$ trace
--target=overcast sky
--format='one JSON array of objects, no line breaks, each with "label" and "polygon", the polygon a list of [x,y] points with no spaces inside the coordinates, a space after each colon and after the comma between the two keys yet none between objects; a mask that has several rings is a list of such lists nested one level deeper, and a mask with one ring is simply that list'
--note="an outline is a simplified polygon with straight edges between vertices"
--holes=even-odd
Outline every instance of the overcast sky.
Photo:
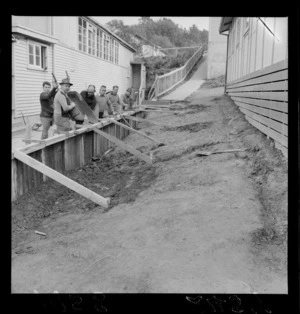
[{"label": "overcast sky", "polygon": [[[174,23],[178,24],[180,27],[189,29],[187,28],[191,27],[194,23],[198,28],[200,30],[207,29],[208,31],[209,17],[200,17],[202,16],[194,17],[182,17],[166,16],[166,18],[168,18],[174,21]],[[100,24],[104,24],[103,25],[112,20],[115,19],[123,20],[125,25],[127,25],[138,24],[140,16],[92,16],[97,20],[98,20]],[[155,21],[159,20],[159,19],[163,17],[156,17],[151,16],[151,18]]]}]

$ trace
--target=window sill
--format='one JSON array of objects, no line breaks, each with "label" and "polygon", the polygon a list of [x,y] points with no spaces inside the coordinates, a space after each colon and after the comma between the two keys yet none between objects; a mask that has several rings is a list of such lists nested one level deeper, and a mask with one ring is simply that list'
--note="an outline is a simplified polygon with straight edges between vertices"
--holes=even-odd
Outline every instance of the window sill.
[{"label": "window sill", "polygon": [[27,66],[28,71],[29,70],[32,70],[44,72],[47,72],[48,68],[47,69],[30,66]]}]

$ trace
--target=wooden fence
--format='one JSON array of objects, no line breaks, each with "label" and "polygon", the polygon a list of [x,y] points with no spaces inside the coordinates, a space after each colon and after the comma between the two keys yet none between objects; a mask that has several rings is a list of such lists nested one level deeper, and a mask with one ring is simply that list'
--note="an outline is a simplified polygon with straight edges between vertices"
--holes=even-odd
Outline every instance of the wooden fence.
[{"label": "wooden fence", "polygon": [[[90,162],[93,156],[100,156],[111,147],[111,143],[107,139],[91,130],[83,130],[81,134],[78,129],[79,134],[75,134],[72,130],[67,138],[65,134],[59,135],[49,138],[42,144],[30,144],[19,150],[35,159],[63,174],[67,172],[81,167]],[[49,179],[48,177],[28,166],[14,157],[12,152],[11,168],[12,172],[11,179],[11,198],[13,202],[20,196],[39,186],[43,182]],[[104,121],[100,129],[105,132],[119,139],[122,139],[129,135],[130,131],[110,121]],[[136,128],[137,121],[125,120],[134,128]],[[144,112],[137,112],[135,115],[139,117],[144,117]],[[124,120],[118,118],[120,123],[125,124]]]},{"label": "wooden fence", "polygon": [[157,97],[161,96],[170,90],[183,81],[192,69],[197,62],[201,57],[203,53],[203,48],[202,45],[186,63],[184,66],[166,74],[159,76],[157,76],[153,85],[149,92],[148,100],[150,100],[155,97],[157,100]]},{"label": "wooden fence", "polygon": [[226,91],[228,94],[244,114],[246,119],[254,126],[275,141],[275,146],[283,152],[287,158],[288,146],[288,60],[286,59],[263,69],[249,74],[226,85]]}]

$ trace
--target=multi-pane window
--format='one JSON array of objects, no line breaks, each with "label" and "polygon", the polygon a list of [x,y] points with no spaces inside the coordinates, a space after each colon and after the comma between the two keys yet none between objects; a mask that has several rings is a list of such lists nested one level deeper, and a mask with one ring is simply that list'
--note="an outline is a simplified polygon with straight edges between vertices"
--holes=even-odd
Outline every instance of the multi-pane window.
[{"label": "multi-pane window", "polygon": [[115,41],[115,57],[114,61],[117,65],[119,62],[119,43]]},{"label": "multi-pane window", "polygon": [[102,53],[103,47],[103,32],[98,29],[97,30],[97,57],[98,57],[102,58],[103,52]]},{"label": "multi-pane window", "polygon": [[95,55],[95,40],[96,30],[92,25],[88,24],[88,53],[92,55]]},{"label": "multi-pane window", "polygon": [[109,36],[105,34],[104,35],[104,58],[105,60],[109,60],[109,45],[110,41],[109,40]]},{"label": "multi-pane window", "polygon": [[28,42],[28,63],[29,67],[42,69],[46,70],[47,68],[47,47],[44,46],[40,44]]},{"label": "multi-pane window", "polygon": [[110,44],[110,61],[113,62],[114,60],[114,41],[115,40],[111,39]]},{"label": "multi-pane window", "polygon": [[78,19],[78,49],[91,55],[113,62],[117,64],[119,63],[119,43],[101,29],[91,24],[82,18],[80,16]]},{"label": "multi-pane window", "polygon": [[87,52],[87,23],[84,19],[80,18],[79,19],[78,32],[78,36],[79,50],[85,52]]}]

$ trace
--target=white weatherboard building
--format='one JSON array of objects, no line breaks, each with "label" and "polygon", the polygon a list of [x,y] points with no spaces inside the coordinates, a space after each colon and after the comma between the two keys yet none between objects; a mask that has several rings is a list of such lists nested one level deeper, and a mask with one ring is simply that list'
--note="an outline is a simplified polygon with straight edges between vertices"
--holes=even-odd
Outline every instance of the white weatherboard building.
[{"label": "white weatherboard building", "polygon": [[[132,76],[133,68],[137,76],[144,72],[143,65],[131,64],[134,58],[135,49],[106,28],[90,17],[86,16],[12,16],[12,122],[22,119],[22,114],[33,123],[39,122],[40,107],[39,96],[42,91],[42,84],[45,80],[52,82],[52,71],[59,82],[66,77],[67,70],[73,84],[71,90],[80,92],[88,87],[89,83],[95,85],[98,92],[101,85],[106,85],[109,90],[114,85],[118,85],[120,94],[125,92],[126,88],[131,87],[133,80]],[[136,86],[137,89],[143,89],[145,86]],[[141,78],[138,82],[145,82]],[[136,71],[138,66],[140,71]]]},{"label": "white weatherboard building", "polygon": [[287,18],[277,17],[266,18],[232,17],[223,17],[220,23],[219,32],[228,35],[226,66],[227,70],[226,81],[226,92],[234,101],[245,115],[246,119],[257,128],[275,141],[275,146],[282,151],[285,156],[287,156],[288,116],[288,65]]}]

